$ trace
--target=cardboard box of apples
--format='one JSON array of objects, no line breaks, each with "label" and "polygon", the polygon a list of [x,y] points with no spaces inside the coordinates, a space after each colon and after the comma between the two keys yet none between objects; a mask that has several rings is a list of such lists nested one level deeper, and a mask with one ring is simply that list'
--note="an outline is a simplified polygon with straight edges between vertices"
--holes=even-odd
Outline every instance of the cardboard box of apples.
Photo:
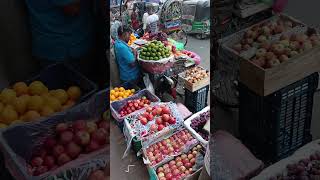
[{"label": "cardboard box of apples", "polygon": [[[0,139],[0,144],[7,162],[9,170],[14,177],[26,179],[39,179],[48,178],[53,175],[76,168],[80,164],[89,162],[95,157],[106,153],[109,142],[109,120],[104,113],[108,107],[104,97],[106,97],[106,92],[104,91],[95,95],[88,101],[67,112],[57,114],[43,121],[11,127],[1,132]],[[106,162],[107,159],[100,159]]]},{"label": "cardboard box of apples", "polygon": [[167,103],[150,103],[152,105],[143,110],[138,113],[128,117],[124,121],[124,134],[127,140],[128,146],[131,146],[131,142],[134,137],[136,137],[142,145],[142,147],[146,147],[154,142],[158,139],[173,132],[183,126],[183,119],[177,108],[176,104],[172,102]]}]

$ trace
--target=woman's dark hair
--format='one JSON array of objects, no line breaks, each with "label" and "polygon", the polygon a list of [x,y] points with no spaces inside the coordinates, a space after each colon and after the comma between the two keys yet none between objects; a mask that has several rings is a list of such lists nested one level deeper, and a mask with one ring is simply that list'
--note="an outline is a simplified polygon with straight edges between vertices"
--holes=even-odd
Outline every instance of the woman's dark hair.
[{"label": "woman's dark hair", "polygon": [[118,29],[118,36],[120,37],[127,32],[130,33],[133,31],[129,28],[125,26],[120,26]]}]

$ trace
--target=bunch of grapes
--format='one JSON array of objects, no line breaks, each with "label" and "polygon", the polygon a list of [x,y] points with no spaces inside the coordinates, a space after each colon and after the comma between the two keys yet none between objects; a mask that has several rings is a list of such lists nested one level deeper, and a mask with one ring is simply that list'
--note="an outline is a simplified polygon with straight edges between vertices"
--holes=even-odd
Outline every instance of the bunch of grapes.
[{"label": "bunch of grapes", "polygon": [[210,120],[210,112],[208,111],[203,113],[199,116],[195,118],[191,121],[191,128],[193,128],[204,140],[208,141],[209,137],[209,133],[203,129],[203,128],[208,120]]},{"label": "bunch of grapes", "polygon": [[313,154],[308,158],[300,160],[298,163],[292,164],[287,165],[287,173],[281,174],[274,177],[270,178],[270,180],[320,180],[320,153],[319,151]]}]

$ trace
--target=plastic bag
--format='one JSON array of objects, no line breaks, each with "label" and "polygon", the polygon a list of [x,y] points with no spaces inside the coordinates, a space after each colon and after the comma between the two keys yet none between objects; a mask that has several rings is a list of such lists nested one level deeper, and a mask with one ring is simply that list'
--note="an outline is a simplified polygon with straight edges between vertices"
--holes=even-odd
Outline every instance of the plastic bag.
[{"label": "plastic bag", "polygon": [[148,74],[144,74],[143,81],[147,90],[148,90],[152,93],[155,94],[155,91],[151,81]]}]

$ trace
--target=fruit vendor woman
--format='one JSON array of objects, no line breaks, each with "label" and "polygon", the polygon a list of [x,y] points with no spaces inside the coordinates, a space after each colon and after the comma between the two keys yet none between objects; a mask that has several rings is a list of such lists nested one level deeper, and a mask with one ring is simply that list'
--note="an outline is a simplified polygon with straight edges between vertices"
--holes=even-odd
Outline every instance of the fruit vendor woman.
[{"label": "fruit vendor woman", "polygon": [[129,38],[132,31],[128,28],[124,26],[120,26],[118,29],[118,39],[115,40],[115,44],[114,45],[116,60],[119,68],[120,74],[120,79],[122,82],[130,82],[134,84],[138,84],[141,80],[140,75],[140,71],[137,63],[135,59],[136,59],[135,53],[133,51],[128,45]]}]

